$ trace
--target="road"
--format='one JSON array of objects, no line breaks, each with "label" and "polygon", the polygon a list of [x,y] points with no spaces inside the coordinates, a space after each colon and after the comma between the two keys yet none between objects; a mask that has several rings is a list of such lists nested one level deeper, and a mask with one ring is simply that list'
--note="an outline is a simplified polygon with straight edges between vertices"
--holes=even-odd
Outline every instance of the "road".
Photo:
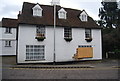
[{"label": "road", "polygon": [[[74,64],[72,64],[70,65],[77,66],[94,66],[94,68],[47,68],[49,69],[43,68],[12,68],[10,67],[14,65],[15,64],[12,65],[8,63],[3,63],[2,74],[2,79],[118,79],[120,78],[119,71],[118,71],[120,68],[118,67],[119,65],[117,60],[106,60],[108,61],[104,61],[100,62],[102,61],[92,62],[82,62]],[[27,65],[20,65],[23,66],[29,66]],[[35,65],[36,66],[41,66],[39,65]],[[62,65],[60,66],[64,66],[66,65]],[[19,66],[17,65],[15,65],[15,66]],[[31,65],[31,66],[35,66],[33,65]],[[50,66],[52,66],[51,64]]]},{"label": "road", "polygon": [[8,68],[10,69],[3,69],[3,79],[118,79],[118,69],[112,68],[101,68],[95,69],[97,68],[91,69],[87,69],[89,68],[85,69],[24,69],[26,68],[22,69],[12,69]]}]

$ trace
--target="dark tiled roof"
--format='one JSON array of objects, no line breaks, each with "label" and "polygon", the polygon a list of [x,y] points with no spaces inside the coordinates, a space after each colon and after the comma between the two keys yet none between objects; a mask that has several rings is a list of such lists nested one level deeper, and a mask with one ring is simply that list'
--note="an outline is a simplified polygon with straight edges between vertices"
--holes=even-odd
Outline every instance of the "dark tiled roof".
[{"label": "dark tiled roof", "polygon": [[13,28],[18,26],[18,20],[16,19],[7,18],[3,18],[2,21],[2,27],[13,27]]},{"label": "dark tiled roof", "polygon": [[[40,5],[43,10],[43,16],[41,17],[34,17],[32,14],[32,9],[36,4],[25,2],[23,4],[22,13],[19,17],[19,23],[26,24],[42,25],[53,26],[53,17],[54,19],[53,15],[54,17],[53,13],[54,14],[53,10],[53,6],[44,5]],[[56,24],[57,26],[68,27],[74,27],[89,28],[102,28],[98,26],[92,18],[88,16],[88,21],[86,22],[82,22],[79,18],[79,16],[82,11],[68,8],[64,8],[67,12],[67,19],[58,19],[58,15],[57,15],[59,10],[61,9],[61,6],[57,6],[56,11]]]}]

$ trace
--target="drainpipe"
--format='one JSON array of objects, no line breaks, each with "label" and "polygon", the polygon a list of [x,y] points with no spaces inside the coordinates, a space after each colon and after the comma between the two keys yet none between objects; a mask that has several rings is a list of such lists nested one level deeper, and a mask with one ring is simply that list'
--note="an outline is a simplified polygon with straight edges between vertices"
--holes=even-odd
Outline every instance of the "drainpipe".
[{"label": "drainpipe", "polygon": [[53,61],[55,65],[56,57],[56,52],[55,54],[56,50],[55,47],[57,46],[55,44],[56,40],[55,42],[56,30],[55,32],[56,28],[56,5],[54,5],[54,54]]}]

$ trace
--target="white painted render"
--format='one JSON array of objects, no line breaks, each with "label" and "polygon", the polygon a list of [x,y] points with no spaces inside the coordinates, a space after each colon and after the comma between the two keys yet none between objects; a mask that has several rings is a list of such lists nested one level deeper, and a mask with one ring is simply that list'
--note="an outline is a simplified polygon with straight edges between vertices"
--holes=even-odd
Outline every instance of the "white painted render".
[{"label": "white painted render", "polygon": [[[53,36],[54,32],[53,27],[47,26],[46,27],[46,38],[42,43],[42,41],[40,42],[35,39],[36,35],[36,26],[34,25],[19,25],[18,47],[18,55],[17,59],[18,58],[17,62],[20,63],[32,63],[49,62],[53,62],[53,55],[54,49],[53,51],[54,40]],[[102,55],[101,38],[101,29],[92,29],[92,38],[93,38],[92,42],[88,43],[87,41],[86,43],[85,36],[85,29],[83,28],[72,28],[72,36],[73,40],[70,42],[66,42],[64,39],[64,27],[57,27],[56,30],[56,62],[69,61],[74,61],[74,59],[72,58],[76,52],[76,48],[78,48],[78,45],[92,45],[93,47],[93,58],[89,58],[89,59],[87,58],[82,60],[98,60],[102,59]],[[45,60],[43,61],[25,61],[26,59],[26,45],[45,45]]]},{"label": "white painted render", "polygon": [[[12,28],[11,31],[13,33],[5,33],[5,27],[0,27],[0,36],[1,34],[0,39],[0,50],[1,48],[0,52],[0,56],[3,55],[16,55],[16,28]],[[5,41],[7,40],[11,41],[11,47],[5,47]]]},{"label": "white painted render", "polygon": [[120,0],[118,3],[118,9],[120,9]]}]

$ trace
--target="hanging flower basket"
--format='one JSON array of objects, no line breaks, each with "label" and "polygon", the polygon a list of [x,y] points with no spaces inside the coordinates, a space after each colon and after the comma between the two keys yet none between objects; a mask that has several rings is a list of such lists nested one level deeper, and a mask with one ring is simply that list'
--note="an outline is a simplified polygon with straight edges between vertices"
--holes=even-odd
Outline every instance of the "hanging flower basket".
[{"label": "hanging flower basket", "polygon": [[91,42],[92,40],[92,38],[87,38],[85,39],[87,42]]},{"label": "hanging flower basket", "polygon": [[38,41],[42,41],[46,38],[44,37],[35,37],[35,39],[37,39]]},{"label": "hanging flower basket", "polygon": [[67,41],[70,42],[72,39],[73,38],[63,38]]}]

